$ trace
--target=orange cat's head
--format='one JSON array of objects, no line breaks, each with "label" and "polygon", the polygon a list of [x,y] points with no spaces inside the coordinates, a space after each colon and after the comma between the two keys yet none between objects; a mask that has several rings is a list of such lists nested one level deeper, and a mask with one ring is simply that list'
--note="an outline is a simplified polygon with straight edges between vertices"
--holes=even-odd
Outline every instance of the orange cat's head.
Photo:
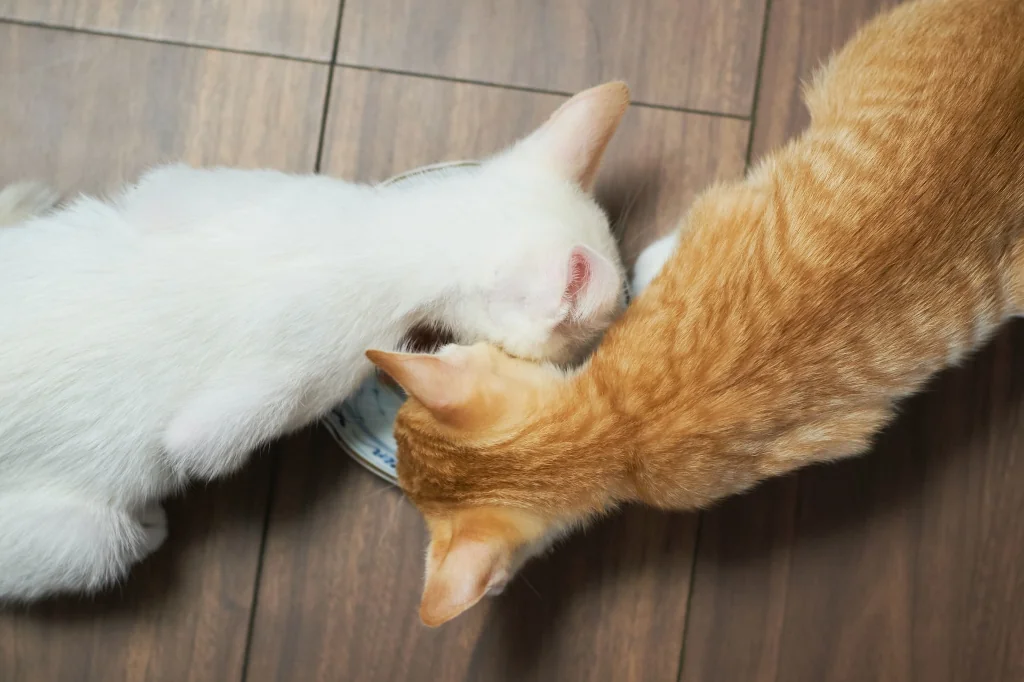
[{"label": "orange cat's head", "polygon": [[427,624],[436,627],[477,603],[486,593],[497,593],[525,561],[540,552],[565,531],[603,509],[602,477],[584,467],[563,467],[564,460],[543,447],[548,423],[565,422],[559,416],[552,422],[534,419],[562,391],[573,390],[572,383],[560,369],[513,358],[486,344],[447,347],[435,355],[368,351],[369,358],[405,388],[410,397],[399,413],[394,430],[398,448],[398,476],[403,490],[424,516],[431,537],[420,617]]}]

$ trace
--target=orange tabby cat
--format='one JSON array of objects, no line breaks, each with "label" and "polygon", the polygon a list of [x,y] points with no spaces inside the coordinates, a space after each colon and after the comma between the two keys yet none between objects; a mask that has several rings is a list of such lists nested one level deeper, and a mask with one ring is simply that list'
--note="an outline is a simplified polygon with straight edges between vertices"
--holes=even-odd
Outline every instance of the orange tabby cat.
[{"label": "orange tabby cat", "polygon": [[370,352],[370,357],[413,395],[400,413],[396,429],[400,484],[425,517],[432,538],[420,618],[431,626],[452,618],[504,583],[520,564],[554,537],[621,502],[638,501],[664,508],[693,509],[799,466],[863,452],[900,399],[917,390],[929,376],[979,346],[1007,317],[1024,313],[1024,3],[1020,0],[920,0],[899,7],[870,23],[821,71],[806,97],[813,121],[807,132],[764,160],[744,181],[708,190],[694,205],[663,270],[610,331],[588,364],[575,374],[511,358],[487,346],[449,347],[436,356]]}]

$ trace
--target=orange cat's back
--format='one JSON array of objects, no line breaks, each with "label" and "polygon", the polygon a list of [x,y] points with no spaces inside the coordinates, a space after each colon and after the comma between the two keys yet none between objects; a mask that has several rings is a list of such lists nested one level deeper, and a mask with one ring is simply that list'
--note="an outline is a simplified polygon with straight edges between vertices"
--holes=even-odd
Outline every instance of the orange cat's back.
[{"label": "orange cat's back", "polygon": [[806,96],[812,122],[807,132],[767,161],[760,171],[774,170],[784,209],[797,211],[784,217],[800,226],[799,232],[837,254],[846,254],[861,266],[873,247],[913,247],[918,257],[925,253],[948,261],[950,241],[975,242],[1006,230],[1024,203],[1024,169],[1020,166],[1024,132],[1024,3],[1014,0],[925,0],[903,5],[867,25],[847,46],[816,74]]},{"label": "orange cat's back", "polygon": [[[849,229],[866,227],[865,218],[884,218],[904,235],[940,230],[953,240],[1001,231],[1000,210],[1020,211],[1024,170],[1020,164],[1024,130],[1024,3],[1014,0],[925,0],[902,5],[865,26],[815,77],[805,96],[813,123],[795,145],[795,154],[781,154],[782,159],[798,159],[805,164],[827,154],[827,170],[816,177],[820,187],[830,192]],[[986,216],[974,224],[968,210],[973,206]],[[895,234],[874,230],[877,240],[888,242]],[[796,182],[796,188],[814,190],[815,183],[803,186]]]},{"label": "orange cat's back", "polygon": [[692,434],[723,431],[740,437],[728,445],[735,451],[786,453],[770,470],[791,469],[794,462],[854,454],[890,416],[892,404],[934,372],[978,346],[1008,316],[1024,311],[1024,4],[1018,0],[919,0],[899,7],[870,23],[817,74],[807,94],[812,123],[805,133],[765,159],[743,183],[711,189],[697,201],[686,222],[682,244],[650,288],[609,335],[594,368],[622,387],[635,386],[620,399],[635,414],[659,415],[642,446],[668,452]]}]

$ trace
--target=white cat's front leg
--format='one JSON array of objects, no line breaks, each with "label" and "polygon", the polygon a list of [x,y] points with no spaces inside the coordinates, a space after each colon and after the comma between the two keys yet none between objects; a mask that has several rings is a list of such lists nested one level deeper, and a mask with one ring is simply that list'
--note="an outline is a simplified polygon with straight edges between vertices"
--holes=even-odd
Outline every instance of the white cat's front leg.
[{"label": "white cat's front leg", "polygon": [[54,490],[40,489],[22,493],[6,493],[0,496],[0,600],[31,600],[57,593],[97,591],[123,578],[131,566],[153,552],[166,538],[166,519],[158,504],[150,504],[140,514],[110,506],[106,502],[69,495]]},{"label": "white cat's front leg", "polygon": [[234,471],[243,464],[254,449],[281,434],[290,422],[297,406],[287,384],[267,376],[253,376],[233,381],[214,384],[192,397],[172,420],[164,434],[162,445],[173,467],[189,477],[211,479]]},{"label": "white cat's front leg", "polygon": [[660,272],[665,263],[671,255],[679,241],[679,231],[677,230],[670,234],[657,240],[646,247],[639,256],[634,266],[634,272],[631,284],[631,292],[634,297],[640,294]]}]

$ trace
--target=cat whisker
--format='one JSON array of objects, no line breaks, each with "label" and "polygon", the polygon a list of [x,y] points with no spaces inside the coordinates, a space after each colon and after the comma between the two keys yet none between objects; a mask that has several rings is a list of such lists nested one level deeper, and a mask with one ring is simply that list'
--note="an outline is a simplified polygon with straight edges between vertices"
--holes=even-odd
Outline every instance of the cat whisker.
[{"label": "cat whisker", "polygon": [[543,601],[543,597],[541,594],[524,575],[520,575],[522,580],[538,598]]},{"label": "cat whisker", "polygon": [[630,216],[639,199],[646,187],[647,181],[628,195],[627,199],[614,221],[611,230],[617,241],[621,243],[626,232],[628,225]]}]

